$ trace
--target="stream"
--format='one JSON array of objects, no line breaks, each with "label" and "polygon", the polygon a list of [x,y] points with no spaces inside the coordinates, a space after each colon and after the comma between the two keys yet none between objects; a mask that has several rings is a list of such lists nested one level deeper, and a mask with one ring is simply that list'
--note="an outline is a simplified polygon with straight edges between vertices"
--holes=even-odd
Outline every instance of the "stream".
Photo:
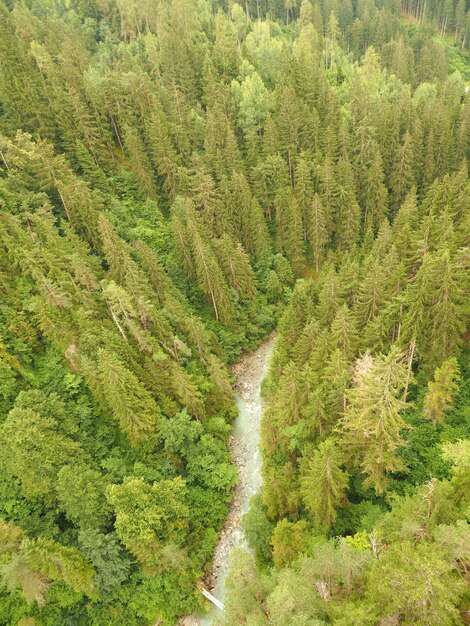
[{"label": "stream", "polygon": [[[262,480],[261,474],[260,427],[263,404],[261,397],[261,384],[268,371],[269,359],[274,348],[275,336],[273,335],[253,352],[244,354],[232,368],[236,381],[234,387],[236,394],[235,399],[238,410],[229,442],[229,446],[232,458],[238,469],[239,479],[224,527],[220,533],[214,556],[211,570],[206,579],[207,589],[220,601],[224,602],[224,582],[230,567],[230,554],[235,547],[248,547],[240,526],[241,518],[248,509],[251,497],[260,491]],[[201,618],[187,618],[182,623],[188,626],[211,626],[218,610],[213,606],[208,615]]]}]

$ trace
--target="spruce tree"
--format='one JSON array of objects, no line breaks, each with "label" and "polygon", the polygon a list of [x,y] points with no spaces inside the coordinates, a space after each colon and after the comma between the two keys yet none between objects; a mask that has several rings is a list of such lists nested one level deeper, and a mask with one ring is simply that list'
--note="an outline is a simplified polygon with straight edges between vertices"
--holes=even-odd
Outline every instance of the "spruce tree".
[{"label": "spruce tree", "polygon": [[354,354],[357,348],[358,340],[358,336],[355,324],[354,316],[346,304],[343,304],[338,310],[332,323],[331,328],[331,334],[332,348],[340,350],[346,359],[350,359]]},{"label": "spruce tree", "polygon": [[133,446],[141,443],[145,438],[155,432],[155,428],[160,412],[150,393],[127,367],[121,361],[114,353],[104,349],[99,349],[97,362],[99,381],[101,387],[100,391],[106,404],[114,417],[119,423],[120,427],[128,436]]},{"label": "spruce tree", "polygon": [[433,253],[428,253],[414,279],[404,295],[406,310],[403,339],[415,343],[425,362],[427,368],[434,368],[452,355],[460,345],[464,325],[465,309],[464,294],[467,283],[467,260],[460,264],[453,260],[448,249],[444,248]]},{"label": "spruce tree", "polygon": [[329,528],[336,518],[338,506],[346,500],[345,492],[348,484],[348,474],[342,469],[343,461],[340,449],[334,439],[330,437],[320,443],[310,459],[304,459],[300,475],[301,491],[304,504],[320,526]]},{"label": "spruce tree", "polygon": [[414,159],[411,133],[406,132],[403,138],[403,142],[397,150],[393,164],[391,179],[392,193],[391,197],[392,201],[396,207],[400,206],[407,194],[411,189],[415,182],[414,167]]},{"label": "spruce tree", "polygon": [[304,256],[303,235],[302,215],[296,199],[292,192],[291,188],[286,188],[279,193],[276,197],[275,205],[276,211],[276,231],[278,250],[284,254],[291,264],[292,270],[297,277],[300,277],[303,273],[305,262]]},{"label": "spruce tree", "polygon": [[313,261],[317,272],[319,271],[324,255],[324,251],[328,241],[325,219],[325,210],[319,195],[315,193],[310,210],[310,218],[307,225],[308,231],[308,238],[312,251]]},{"label": "spruce tree", "polygon": [[403,443],[401,433],[406,426],[401,413],[407,406],[401,397],[406,381],[406,367],[403,354],[394,347],[387,355],[379,355],[374,358],[367,353],[355,363],[354,385],[348,394],[347,408],[338,428],[340,434],[342,447],[347,457],[366,474],[366,485],[373,486],[377,494],[383,493],[387,485],[387,472],[399,472],[404,469],[403,461],[397,456],[397,450]]},{"label": "spruce tree", "polygon": [[437,368],[434,373],[434,380],[428,382],[428,391],[424,399],[424,415],[435,424],[442,421],[445,413],[452,405],[453,397],[459,386],[460,374],[459,366],[457,361],[454,357],[445,361],[440,368]]},{"label": "spruce tree", "polygon": [[356,198],[356,194],[353,169],[348,159],[343,156],[339,161],[336,171],[336,180],[334,204],[335,208],[334,227],[336,244],[341,251],[350,251],[357,242],[360,230],[361,220],[361,211]]}]

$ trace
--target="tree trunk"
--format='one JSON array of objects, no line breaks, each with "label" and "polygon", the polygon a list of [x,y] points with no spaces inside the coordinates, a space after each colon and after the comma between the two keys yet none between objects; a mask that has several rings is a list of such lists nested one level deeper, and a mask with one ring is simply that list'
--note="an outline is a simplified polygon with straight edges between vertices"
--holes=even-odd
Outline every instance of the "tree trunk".
[{"label": "tree trunk", "polygon": [[413,337],[410,346],[409,351],[408,366],[406,382],[405,388],[403,396],[403,401],[406,401],[410,381],[411,377],[412,365],[415,351],[416,347],[416,337]]},{"label": "tree trunk", "polygon": [[0,157],[4,164],[8,172],[10,171],[10,168],[6,160],[2,150],[0,148]]},{"label": "tree trunk", "polygon": [[211,297],[216,318],[217,322],[219,319],[219,317],[217,308],[213,292],[211,292]]}]

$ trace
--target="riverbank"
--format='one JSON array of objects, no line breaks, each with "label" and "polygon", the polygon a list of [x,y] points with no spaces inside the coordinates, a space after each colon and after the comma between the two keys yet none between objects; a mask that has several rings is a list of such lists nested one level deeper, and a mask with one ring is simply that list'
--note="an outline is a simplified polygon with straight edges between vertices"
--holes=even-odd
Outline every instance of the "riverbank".
[{"label": "riverbank", "polygon": [[[274,347],[275,337],[274,333],[253,352],[244,354],[231,369],[235,377],[234,387],[238,412],[229,441],[229,447],[232,459],[238,470],[239,478],[231,505],[215,551],[211,569],[205,579],[205,584],[208,590],[222,602],[224,597],[224,581],[230,567],[230,554],[235,547],[242,547],[246,545],[240,525],[241,519],[248,509],[251,497],[260,491],[262,480],[261,473],[260,428],[263,405],[261,397],[261,384],[268,371],[270,357]],[[212,622],[214,613],[210,612],[208,616],[199,618],[194,616],[187,617],[180,621],[181,626],[209,626]]]}]

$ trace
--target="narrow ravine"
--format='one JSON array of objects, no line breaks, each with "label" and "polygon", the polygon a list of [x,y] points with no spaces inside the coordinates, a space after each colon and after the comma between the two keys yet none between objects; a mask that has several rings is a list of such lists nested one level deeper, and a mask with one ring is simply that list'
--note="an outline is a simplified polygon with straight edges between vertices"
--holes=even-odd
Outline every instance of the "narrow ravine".
[{"label": "narrow ravine", "polygon": [[[238,413],[229,443],[232,458],[239,470],[239,479],[225,524],[220,536],[215,552],[211,571],[206,578],[206,585],[209,591],[220,600],[224,600],[224,582],[230,566],[230,554],[234,548],[246,546],[240,523],[242,516],[248,509],[251,497],[261,490],[261,480],[260,427],[263,404],[261,397],[261,384],[267,373],[270,357],[274,346],[275,338],[274,333],[255,352],[247,353],[231,368],[236,379],[235,388]],[[217,611],[215,606],[208,616],[201,618],[187,618],[181,623],[187,626],[210,626]]]}]

